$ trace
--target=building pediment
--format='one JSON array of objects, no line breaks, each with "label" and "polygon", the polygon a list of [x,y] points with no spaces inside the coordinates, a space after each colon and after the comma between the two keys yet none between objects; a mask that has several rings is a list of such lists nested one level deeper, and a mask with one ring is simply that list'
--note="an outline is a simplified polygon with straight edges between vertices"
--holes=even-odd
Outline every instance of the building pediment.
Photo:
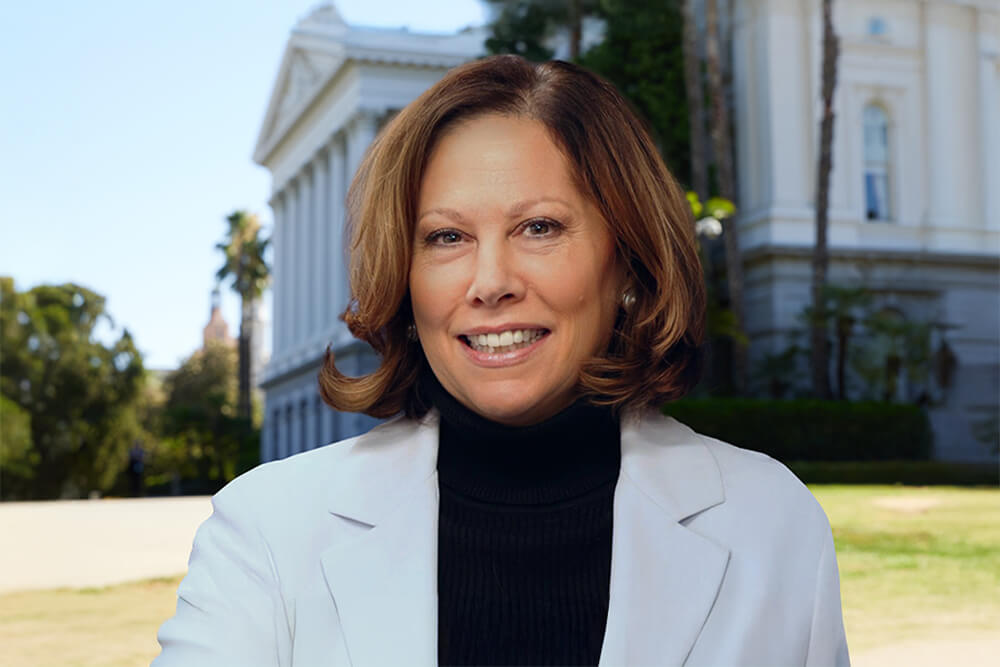
[{"label": "building pediment", "polygon": [[481,54],[486,35],[483,28],[467,29],[454,34],[413,33],[405,29],[368,28],[347,25],[333,5],[322,5],[298,23],[293,30],[284,54],[253,155],[257,164],[264,164],[283,138],[310,105],[348,62],[374,63],[404,68],[423,67],[446,69],[467,61]]},{"label": "building pediment", "polygon": [[300,43],[293,37],[287,46],[271,96],[254,153],[254,157],[258,162],[293,124],[335,74],[343,62],[343,50],[338,44],[331,42],[321,49]]}]

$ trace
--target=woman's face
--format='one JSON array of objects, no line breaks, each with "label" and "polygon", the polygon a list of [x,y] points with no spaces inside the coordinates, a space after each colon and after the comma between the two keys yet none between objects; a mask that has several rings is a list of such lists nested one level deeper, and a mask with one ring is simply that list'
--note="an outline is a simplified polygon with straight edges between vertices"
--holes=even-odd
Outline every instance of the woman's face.
[{"label": "woman's face", "polygon": [[446,131],[431,153],[420,189],[409,284],[416,327],[426,358],[443,387],[464,405],[488,419],[514,425],[537,423],[573,402],[581,364],[607,347],[623,284],[609,228],[598,211],[573,184],[568,162],[539,121],[489,114],[460,123]]}]

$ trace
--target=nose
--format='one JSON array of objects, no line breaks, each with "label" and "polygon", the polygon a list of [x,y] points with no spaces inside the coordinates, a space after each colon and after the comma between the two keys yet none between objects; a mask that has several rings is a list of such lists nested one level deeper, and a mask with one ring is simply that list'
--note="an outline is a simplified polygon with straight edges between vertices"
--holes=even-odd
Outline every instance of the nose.
[{"label": "nose", "polygon": [[519,300],[523,295],[524,290],[523,283],[518,276],[508,249],[502,244],[480,244],[476,254],[474,274],[466,295],[467,302],[474,305],[496,306],[502,302]]}]

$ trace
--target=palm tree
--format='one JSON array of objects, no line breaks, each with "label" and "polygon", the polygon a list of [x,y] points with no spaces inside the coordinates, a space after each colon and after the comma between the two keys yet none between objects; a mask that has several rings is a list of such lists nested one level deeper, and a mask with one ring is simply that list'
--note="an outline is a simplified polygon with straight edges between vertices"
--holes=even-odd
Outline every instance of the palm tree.
[{"label": "palm tree", "polygon": [[[720,62],[718,14],[717,0],[706,0],[706,33],[705,37],[708,86],[712,108],[710,130],[718,180],[719,195],[730,202],[736,202],[734,167],[726,99]],[[745,324],[743,271],[736,218],[732,217],[724,221],[724,240],[730,307],[735,317],[735,330],[741,335],[733,341],[733,383],[736,391],[741,394],[746,385],[747,365],[747,354],[744,330]]]},{"label": "palm tree", "polygon": [[822,86],[823,114],[821,119],[819,157],[817,168],[816,203],[815,212],[816,239],[812,264],[812,298],[814,314],[811,329],[811,358],[813,391],[817,397],[826,399],[831,396],[826,328],[826,302],[825,295],[829,258],[827,244],[828,210],[830,173],[832,169],[832,149],[834,122],[833,100],[837,79],[837,61],[839,54],[839,39],[834,31],[832,21],[832,0],[823,0],[823,41]]},{"label": "palm tree", "polygon": [[215,275],[220,283],[231,277],[231,288],[241,297],[241,314],[238,349],[238,390],[237,415],[251,420],[251,357],[255,304],[260,298],[269,280],[270,268],[263,257],[270,241],[260,235],[261,228],[257,215],[238,209],[227,217],[229,227],[226,238],[215,246],[225,255],[225,262]]}]

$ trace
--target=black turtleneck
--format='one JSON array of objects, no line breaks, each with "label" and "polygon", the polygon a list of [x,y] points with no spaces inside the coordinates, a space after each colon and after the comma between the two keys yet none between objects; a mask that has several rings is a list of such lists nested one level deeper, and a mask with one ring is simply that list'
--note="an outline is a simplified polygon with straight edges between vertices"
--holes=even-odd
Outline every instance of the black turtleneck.
[{"label": "black turtleneck", "polygon": [[438,570],[438,657],[440,665],[598,665],[609,605],[613,495],[620,465],[620,427],[610,410],[579,401],[545,421],[528,427],[511,427],[492,422],[466,408],[445,391],[429,371],[421,379],[420,392],[441,414],[438,464],[440,495]]}]

